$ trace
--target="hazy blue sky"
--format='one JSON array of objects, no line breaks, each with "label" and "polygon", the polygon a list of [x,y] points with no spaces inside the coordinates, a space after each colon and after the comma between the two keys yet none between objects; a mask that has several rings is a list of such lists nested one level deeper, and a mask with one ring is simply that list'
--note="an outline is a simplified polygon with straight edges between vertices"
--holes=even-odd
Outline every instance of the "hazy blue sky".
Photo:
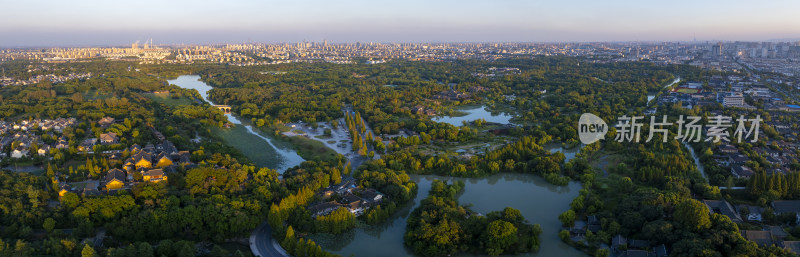
[{"label": "hazy blue sky", "polygon": [[254,41],[259,42],[295,42],[304,40],[338,42],[360,42],[509,41],[608,41],[649,40],[686,41],[696,38],[700,40],[764,40],[780,38],[800,38],[800,1],[792,0],[572,0],[548,1],[478,0],[407,0],[385,1],[338,0],[316,1],[305,0],[261,1],[232,0],[224,1],[191,0],[133,1],[98,0],[78,1],[49,0],[11,0],[0,3],[0,46],[96,45],[127,44],[152,37],[155,43],[209,43]]}]

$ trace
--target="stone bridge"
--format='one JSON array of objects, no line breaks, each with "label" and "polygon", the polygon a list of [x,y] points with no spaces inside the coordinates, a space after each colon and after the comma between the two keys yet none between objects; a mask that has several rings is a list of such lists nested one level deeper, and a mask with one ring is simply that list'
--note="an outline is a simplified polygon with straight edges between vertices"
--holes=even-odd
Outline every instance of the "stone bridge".
[{"label": "stone bridge", "polygon": [[222,111],[226,114],[230,114],[231,112],[231,107],[227,105],[214,105],[214,106]]}]

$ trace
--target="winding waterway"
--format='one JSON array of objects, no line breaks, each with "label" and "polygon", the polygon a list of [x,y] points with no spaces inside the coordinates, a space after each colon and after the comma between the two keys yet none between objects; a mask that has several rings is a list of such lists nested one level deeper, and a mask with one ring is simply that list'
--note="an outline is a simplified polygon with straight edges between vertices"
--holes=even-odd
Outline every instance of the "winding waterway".
[{"label": "winding waterway", "polygon": [[[693,159],[696,166],[698,170],[705,179],[708,180],[707,176],[705,173],[704,167],[700,161],[694,150],[688,143],[684,142],[682,142],[685,147],[689,150],[690,154]],[[676,77],[673,81],[662,87],[662,90],[670,87],[674,85],[675,85],[681,81],[681,77]],[[653,104],[651,102],[656,96],[661,91],[650,94],[648,94],[648,105],[649,105]]]},{"label": "winding waterway", "polygon": [[[652,100],[662,91],[656,91],[658,92],[654,92],[647,95],[647,104],[650,105]],[[661,90],[665,89],[678,83],[682,80],[680,79],[682,78],[678,77],[673,80],[673,81],[661,88]]]},{"label": "winding waterway", "polygon": [[462,126],[464,121],[469,122],[479,119],[483,119],[487,122],[497,123],[502,124],[510,124],[510,120],[512,116],[506,113],[501,112],[497,113],[492,113],[486,110],[485,106],[476,107],[467,109],[460,109],[456,111],[466,113],[466,115],[456,116],[444,116],[434,117],[433,120],[437,122],[443,122],[451,124],[455,126]]},{"label": "winding waterway", "polygon": [[[246,156],[258,166],[266,167],[277,170],[281,173],[287,169],[298,165],[304,161],[294,150],[275,143],[273,139],[266,135],[255,130],[248,121],[238,119],[234,114],[226,114],[229,121],[237,126],[230,129],[215,129],[217,134],[221,136],[226,143],[241,151]],[[200,80],[200,76],[196,75],[184,75],[172,80],[168,80],[168,83],[176,85],[182,88],[197,90],[205,101],[213,105],[215,104],[208,98],[208,91],[213,88]]]},{"label": "winding waterway", "polygon": [[426,198],[434,179],[450,181],[464,181],[466,185],[465,190],[459,197],[460,205],[471,205],[471,209],[484,214],[494,211],[499,211],[506,207],[512,207],[520,210],[524,217],[532,224],[540,224],[543,230],[540,251],[522,256],[557,256],[562,257],[587,256],[583,253],[562,242],[557,235],[561,228],[561,224],[557,217],[561,213],[569,209],[569,204],[579,193],[581,186],[576,182],[571,182],[566,186],[554,186],[537,175],[504,173],[482,178],[457,178],[427,175],[411,175],[411,179],[417,183],[419,191],[417,197],[382,225],[358,228],[344,234],[335,236],[327,235],[314,235],[313,239],[326,250],[345,256],[414,256],[410,250],[403,245],[403,240],[407,219],[413,209],[419,206],[422,199]]},{"label": "winding waterway", "polygon": [[705,179],[708,180],[707,176],[705,172],[703,164],[700,161],[694,150],[688,143],[684,142],[682,142],[685,147],[689,150],[690,154],[693,159],[696,166],[698,170]]}]

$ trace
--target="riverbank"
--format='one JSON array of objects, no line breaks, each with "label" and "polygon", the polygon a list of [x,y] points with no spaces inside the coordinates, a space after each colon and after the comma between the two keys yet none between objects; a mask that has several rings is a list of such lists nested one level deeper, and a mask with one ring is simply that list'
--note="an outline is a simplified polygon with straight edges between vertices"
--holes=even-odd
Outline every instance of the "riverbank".
[{"label": "riverbank", "polygon": [[[241,152],[258,166],[271,168],[282,172],[287,169],[295,166],[305,161],[296,151],[285,145],[278,147],[274,144],[272,136],[268,133],[260,133],[256,132],[248,121],[239,120],[239,118],[232,114],[225,114],[230,122],[237,125],[230,129],[212,129],[212,132],[221,137],[225,143],[237,149]],[[212,87],[203,82],[198,75],[182,75],[167,82],[185,89],[196,90],[206,103],[213,105],[215,104],[208,99],[208,92]],[[265,142],[260,144],[254,142]]]},{"label": "riverbank", "polygon": [[275,135],[275,138],[291,145],[300,157],[306,160],[324,161],[328,162],[337,161],[339,153],[333,149],[331,149],[323,143],[311,138],[301,135],[295,135],[293,136],[280,133],[280,129],[263,127],[258,129],[267,134]]}]

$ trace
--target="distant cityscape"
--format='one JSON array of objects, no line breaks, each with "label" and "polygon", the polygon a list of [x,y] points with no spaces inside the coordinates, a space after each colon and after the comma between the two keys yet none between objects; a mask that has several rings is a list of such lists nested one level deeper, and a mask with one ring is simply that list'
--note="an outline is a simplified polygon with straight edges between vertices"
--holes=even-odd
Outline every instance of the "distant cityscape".
[{"label": "distant cityscape", "polygon": [[[170,45],[155,45],[151,41],[143,44],[134,43],[129,47],[47,48],[10,48],[0,50],[0,62],[27,60],[55,63],[87,61],[100,58],[146,64],[178,63],[182,64],[213,63],[240,66],[266,65],[301,62],[323,62],[341,64],[359,62],[375,64],[393,60],[430,61],[444,61],[462,59],[496,60],[500,58],[526,56],[561,56],[584,57],[598,63],[637,61],[644,61],[659,64],[687,64],[713,70],[737,72],[746,69],[761,72],[775,73],[786,76],[797,76],[800,72],[800,42],[667,42],[655,43],[641,42],[553,43],[347,43],[309,42],[274,44],[261,44],[257,43],[239,44],[180,46]],[[0,79],[1,85],[30,84],[46,79],[56,83],[66,80],[91,77],[91,74],[72,74],[62,75],[46,75],[22,78],[3,75]]]}]

